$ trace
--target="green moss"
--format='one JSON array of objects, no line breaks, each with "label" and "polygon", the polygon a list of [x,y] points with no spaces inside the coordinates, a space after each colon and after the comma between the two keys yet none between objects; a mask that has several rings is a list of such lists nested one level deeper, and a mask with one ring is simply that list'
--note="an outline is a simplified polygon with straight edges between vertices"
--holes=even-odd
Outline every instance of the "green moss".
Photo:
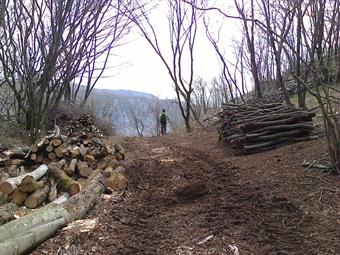
[{"label": "green moss", "polygon": [[68,190],[72,184],[73,182],[73,180],[71,179],[68,179],[64,180],[61,182],[62,186],[65,190]]}]

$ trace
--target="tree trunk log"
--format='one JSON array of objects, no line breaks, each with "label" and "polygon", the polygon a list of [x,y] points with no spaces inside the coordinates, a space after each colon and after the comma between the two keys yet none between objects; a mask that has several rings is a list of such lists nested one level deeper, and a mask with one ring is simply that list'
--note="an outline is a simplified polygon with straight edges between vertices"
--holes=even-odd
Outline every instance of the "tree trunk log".
[{"label": "tree trunk log", "polygon": [[245,145],[244,147],[244,151],[250,151],[252,150],[263,149],[267,147],[274,146],[278,144],[290,142],[297,142],[306,141],[310,140],[310,137],[308,136],[304,137],[291,137],[281,138],[276,140],[266,141],[268,142],[259,143],[251,145]]},{"label": "tree trunk log", "polygon": [[83,217],[88,210],[93,206],[95,202],[99,200],[105,188],[104,183],[103,177],[100,171],[96,171],[98,170],[92,172],[91,176],[88,179],[88,185],[76,195],[71,197],[68,201],[65,202],[64,207],[70,214],[70,222],[80,217]]},{"label": "tree trunk log", "polygon": [[61,145],[62,144],[62,140],[60,138],[56,138],[51,140],[53,141],[51,142],[54,147],[57,147]]},{"label": "tree trunk log", "polygon": [[92,171],[92,169],[87,166],[89,165],[85,162],[79,161],[77,163],[77,167],[79,174],[83,177],[89,177],[91,175]]},{"label": "tree trunk log", "polygon": [[76,166],[77,164],[77,159],[72,159],[68,168],[66,170],[65,168],[65,173],[70,176],[74,175]]},{"label": "tree trunk log", "polygon": [[30,183],[22,183],[18,186],[18,190],[21,192],[26,193],[31,193],[35,191],[44,187],[44,182],[40,181],[40,183],[34,180]]},{"label": "tree trunk log", "polygon": [[10,200],[12,202],[18,205],[18,206],[22,206],[27,198],[27,194],[23,192],[21,192],[17,189],[15,189],[8,197]]},{"label": "tree trunk log", "polygon": [[0,183],[0,191],[5,194],[11,194],[17,187],[17,185],[20,185],[25,179],[26,183],[32,183],[32,180],[37,180],[43,176],[45,174],[46,174],[48,167],[45,165],[41,165],[41,166],[32,172],[28,173],[24,175],[12,178],[7,179],[7,180]]},{"label": "tree trunk log", "polygon": [[14,203],[8,203],[0,207],[0,225],[2,225],[8,221],[9,220],[13,218],[13,214],[19,207]]},{"label": "tree trunk log", "polygon": [[35,180],[38,180],[47,173],[48,167],[49,166],[42,164],[44,165],[42,165],[32,172],[25,174],[22,180],[22,184],[31,183]]},{"label": "tree trunk log", "polygon": [[53,235],[58,230],[66,225],[67,219],[69,216],[68,212],[60,205],[50,205],[42,208],[30,214],[16,220],[10,222],[0,227],[0,255],[13,255],[22,254],[28,251]]},{"label": "tree trunk log", "polygon": [[49,164],[49,170],[53,176],[57,179],[59,183],[63,188],[66,191],[73,195],[77,194],[81,189],[81,185],[70,177],[61,169],[60,164],[58,165],[59,162],[53,162]]},{"label": "tree trunk log", "polygon": [[41,205],[47,198],[48,197],[49,189],[49,185],[44,185],[46,186],[42,189],[36,191],[27,198],[25,202],[25,206],[30,209],[34,209]]},{"label": "tree trunk log", "polygon": [[103,180],[100,171],[94,171],[90,177],[88,186],[76,195],[72,197],[67,201],[60,204],[52,203],[35,211],[30,214],[1,226],[0,227],[0,255],[16,255],[25,253],[38,245],[56,233],[60,228],[64,227],[68,223],[80,218],[84,216],[87,211],[99,200],[104,189]]},{"label": "tree trunk log", "polygon": [[45,150],[48,152],[52,152],[54,148],[52,144],[52,142],[47,146],[46,146]]},{"label": "tree trunk log", "polygon": [[51,160],[53,160],[57,158],[56,153],[52,152],[48,153],[48,158]]},{"label": "tree trunk log", "polygon": [[15,150],[9,150],[2,152],[2,154],[11,159],[23,159],[25,158],[27,154],[30,149],[29,147],[25,148],[19,148]]},{"label": "tree trunk log", "polygon": [[56,148],[55,147],[54,151],[57,157],[59,158],[63,158],[65,154],[64,152],[64,148],[60,147]]},{"label": "tree trunk log", "polygon": [[32,161],[36,161],[37,159],[37,154],[36,153],[32,153],[30,157],[30,158]]},{"label": "tree trunk log", "polygon": [[4,194],[0,194],[0,206],[1,206],[9,202],[8,196]]}]

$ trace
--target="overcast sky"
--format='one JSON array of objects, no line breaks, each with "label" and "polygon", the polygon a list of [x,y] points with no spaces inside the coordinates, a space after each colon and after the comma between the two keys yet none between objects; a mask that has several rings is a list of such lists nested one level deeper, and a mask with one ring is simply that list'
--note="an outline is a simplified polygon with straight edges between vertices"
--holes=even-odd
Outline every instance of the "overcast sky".
[{"label": "overcast sky", "polygon": [[[162,98],[173,98],[175,95],[167,70],[146,40],[140,35],[138,30],[134,28],[126,39],[128,43],[116,49],[110,61],[110,67],[104,73],[104,78],[101,79],[96,87],[108,89],[124,89],[141,91],[151,93]],[[204,27],[199,26],[198,31],[195,52],[195,76],[202,76],[207,82],[220,74],[220,66],[214,50],[206,38]],[[168,39],[167,23],[165,9],[160,8],[152,13],[151,20],[156,26],[157,34],[161,41],[161,46],[167,53],[169,48]],[[238,23],[234,20],[225,20],[223,28],[223,42],[225,46],[226,53],[229,58],[233,58],[232,49],[233,48],[229,47],[233,38],[239,35]],[[215,12],[211,16],[212,23],[221,21],[221,16]]]}]

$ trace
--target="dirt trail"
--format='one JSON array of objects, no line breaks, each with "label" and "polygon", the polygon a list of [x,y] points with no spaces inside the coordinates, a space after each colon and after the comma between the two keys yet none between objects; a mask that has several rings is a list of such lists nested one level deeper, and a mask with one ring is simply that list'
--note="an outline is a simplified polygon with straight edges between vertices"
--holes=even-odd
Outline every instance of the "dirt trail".
[{"label": "dirt trail", "polygon": [[[66,233],[62,231],[58,235],[39,247],[33,254],[181,254],[233,254],[228,251],[228,245],[236,245],[242,255],[249,254],[339,254],[339,197],[337,192],[324,192],[321,203],[323,208],[315,204],[315,195],[307,196],[321,183],[328,182],[328,189],[337,189],[337,178],[311,173],[314,178],[305,177],[309,184],[302,192],[294,192],[300,190],[294,183],[302,183],[302,169],[291,169],[295,158],[287,154],[293,147],[255,155],[239,157],[234,157],[216,143],[216,134],[211,130],[204,130],[189,136],[179,136],[171,135],[166,137],[141,139],[133,138],[125,139],[123,142],[129,154],[126,164],[129,187],[122,201],[115,203],[102,202],[87,216],[90,218],[99,217],[99,224],[95,229],[87,233]],[[307,145],[296,147],[306,151],[311,144]]]}]

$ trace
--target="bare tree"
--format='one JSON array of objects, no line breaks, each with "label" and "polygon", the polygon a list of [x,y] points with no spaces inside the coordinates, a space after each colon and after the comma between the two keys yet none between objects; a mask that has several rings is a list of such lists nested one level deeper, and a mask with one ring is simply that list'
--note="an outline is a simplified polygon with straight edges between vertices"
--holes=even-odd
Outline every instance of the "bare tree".
[{"label": "bare tree", "polygon": [[[268,0],[261,0],[261,10],[264,17],[267,29],[268,41],[270,47],[273,53],[276,69],[276,76],[279,86],[282,90],[285,100],[289,104],[291,104],[289,96],[284,83],[282,72],[282,61],[283,41],[287,36],[292,26],[295,15],[296,9],[293,1],[283,1],[275,6],[275,4]],[[276,34],[279,34],[278,38],[275,38]],[[288,6],[284,6],[285,2]],[[293,8],[289,8],[290,5]]]},{"label": "bare tree", "polygon": [[152,126],[151,134],[154,135],[159,136],[160,134],[160,117],[162,109],[160,102],[161,101],[157,98],[155,98],[153,102],[149,105],[148,110],[149,114],[151,115],[152,123],[153,128]]},{"label": "bare tree", "polygon": [[[224,81],[228,86],[228,87],[230,94],[230,98],[232,102],[235,102],[235,98],[238,94],[242,101],[244,101],[243,96],[243,94],[239,87],[237,77],[238,72],[239,59],[237,55],[236,60],[237,62],[233,65],[227,61],[227,59],[219,45],[220,38],[220,34],[222,26],[221,25],[219,29],[215,38],[210,31],[208,22],[205,18],[203,22],[204,24],[207,38],[213,47],[220,61],[222,68],[221,73],[221,77],[223,77]],[[231,68],[233,66],[234,70],[232,72]],[[241,52],[237,52],[238,55]],[[244,74],[241,74],[241,78],[242,76]],[[242,86],[244,85],[243,83]]]},{"label": "bare tree", "polygon": [[[87,41],[87,47],[85,52],[83,58],[78,58],[78,62],[71,61],[67,67],[67,70],[72,70],[72,66],[78,65],[83,67],[76,77],[76,79],[73,78],[72,83],[68,83],[68,88],[64,96],[69,100],[75,101],[78,95],[79,90],[82,85],[86,89],[82,100],[82,104],[85,104],[88,99],[90,94],[108,66],[108,62],[113,49],[118,47],[124,43],[123,39],[130,31],[132,21],[126,15],[127,10],[133,10],[135,1],[136,0],[115,1],[109,0],[106,5],[101,7],[102,11],[95,18],[94,23],[89,34],[96,35],[91,41],[86,37],[82,38]],[[83,26],[87,26],[87,21],[83,21]],[[73,12],[77,12],[80,10],[76,9]],[[78,43],[75,39],[74,44]],[[72,76],[67,80],[71,80]],[[80,8],[77,6],[74,8]]]},{"label": "bare tree", "polygon": [[[168,10],[168,27],[162,29],[169,29],[170,39],[166,47],[162,48],[156,31],[155,26],[147,15],[145,8],[137,8],[138,12],[131,12],[130,17],[139,29],[144,37],[165,66],[173,83],[177,97],[178,103],[188,131],[191,131],[190,117],[191,119],[191,98],[193,90],[194,70],[194,48],[196,39],[198,14],[196,9],[192,6],[188,5],[182,0],[167,0]],[[172,52],[170,56],[166,56],[168,52]]]},{"label": "bare tree", "polygon": [[203,80],[202,76],[195,79],[194,84],[194,88],[192,100],[193,101],[192,105],[196,115],[201,120],[202,116],[207,115],[210,108],[212,108],[211,104],[212,88],[209,87],[207,82]]},{"label": "bare tree", "polygon": [[[248,48],[251,66],[251,72],[253,77],[254,83],[255,94],[257,98],[261,98],[262,97],[259,77],[259,73],[257,69],[256,59],[255,40],[255,24],[256,26],[255,19],[254,0],[250,0],[250,17],[247,17],[246,6],[243,0],[240,3],[238,0],[234,0],[235,5],[240,16],[242,18],[244,34],[246,38],[247,46]],[[250,22],[250,28],[248,22]]]},{"label": "bare tree", "polygon": [[[63,96],[69,97],[70,83],[85,70],[91,70],[96,68],[93,61],[98,57],[107,55],[112,46],[113,30],[109,21],[115,22],[115,17],[109,18],[111,10],[116,8],[116,1],[112,0],[108,1],[70,0],[63,1],[59,0],[53,1],[38,0],[24,1],[5,0],[1,2],[3,7],[3,16],[0,34],[0,61],[3,71],[3,78],[12,91],[18,106],[18,115],[28,130],[30,130],[33,141],[39,129],[45,128],[48,120],[48,113],[57,106]],[[93,45],[96,45],[98,50],[94,50]],[[88,60],[90,55],[92,61]]]},{"label": "bare tree", "polygon": [[130,123],[132,127],[134,127],[137,133],[137,134],[140,138],[144,136],[145,126],[143,119],[139,118],[135,110],[131,105],[131,102],[129,105],[129,113],[128,118]]}]

